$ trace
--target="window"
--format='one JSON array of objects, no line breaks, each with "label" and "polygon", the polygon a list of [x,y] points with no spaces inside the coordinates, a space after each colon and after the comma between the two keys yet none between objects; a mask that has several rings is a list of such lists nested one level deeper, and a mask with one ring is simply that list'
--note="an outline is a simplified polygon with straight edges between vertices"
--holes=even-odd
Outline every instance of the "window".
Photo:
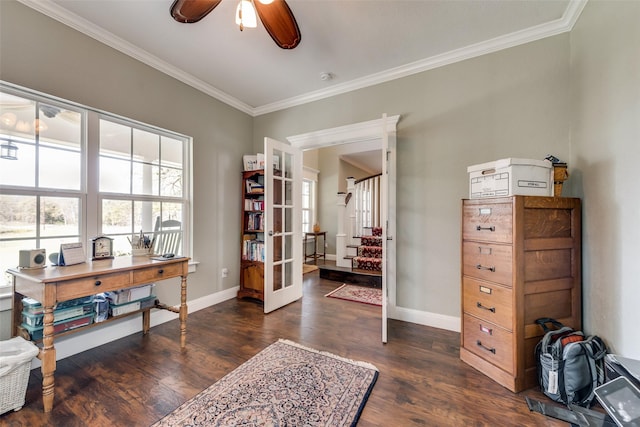
[{"label": "window", "polygon": [[303,171],[302,194],[302,233],[311,232],[313,228],[313,225],[316,221],[316,188],[318,171],[305,167]]},{"label": "window", "polygon": [[[116,255],[131,254],[130,241],[141,232],[154,241],[154,250],[163,251],[166,243],[172,242],[171,253],[188,254],[189,173],[189,138],[40,94],[2,83],[0,87],[0,144],[17,147],[16,159],[0,158],[0,269],[3,273],[0,286],[10,285],[10,277],[3,272],[18,265],[19,250],[45,248],[48,255],[59,251],[60,243],[83,242],[86,254],[90,258],[90,239],[101,233],[113,237]],[[98,135],[90,139],[86,135]]]},{"label": "window", "polygon": [[[182,254],[184,241],[182,237],[185,207],[184,190],[184,176],[185,140],[154,130],[120,122],[108,117],[102,117],[100,121],[99,176],[99,202],[101,214],[102,233],[114,238],[114,255],[130,254],[135,237],[145,237],[151,252]],[[177,234],[179,238],[173,238]]]}]

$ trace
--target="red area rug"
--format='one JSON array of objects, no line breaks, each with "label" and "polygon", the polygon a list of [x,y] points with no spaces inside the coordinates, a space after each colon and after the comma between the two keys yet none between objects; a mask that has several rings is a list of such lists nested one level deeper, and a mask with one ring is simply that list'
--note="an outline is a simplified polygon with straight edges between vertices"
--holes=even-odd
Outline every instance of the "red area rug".
[{"label": "red area rug", "polygon": [[382,306],[382,294],[381,289],[369,287],[358,286],[346,284],[343,285],[324,296],[328,297],[340,299],[357,302],[373,305]]}]

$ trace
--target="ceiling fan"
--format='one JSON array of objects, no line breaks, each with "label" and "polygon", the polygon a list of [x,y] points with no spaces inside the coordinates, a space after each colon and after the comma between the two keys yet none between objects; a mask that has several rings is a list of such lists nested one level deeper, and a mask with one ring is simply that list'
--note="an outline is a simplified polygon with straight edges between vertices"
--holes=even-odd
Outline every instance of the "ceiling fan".
[{"label": "ceiling fan", "polygon": [[[242,31],[244,27],[255,26],[255,24],[251,25],[251,20],[255,21],[255,12],[256,12],[264,26],[277,45],[283,49],[293,49],[300,43],[301,34],[294,16],[285,0],[240,0],[236,13],[236,22]],[[222,0],[174,0],[170,10],[171,16],[180,23],[194,23],[199,21],[212,11]]]}]

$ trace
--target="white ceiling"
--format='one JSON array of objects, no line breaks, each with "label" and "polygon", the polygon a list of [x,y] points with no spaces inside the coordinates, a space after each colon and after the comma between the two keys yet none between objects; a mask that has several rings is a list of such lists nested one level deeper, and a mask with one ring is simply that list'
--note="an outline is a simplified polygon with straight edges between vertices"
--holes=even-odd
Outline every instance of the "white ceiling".
[{"label": "white ceiling", "polygon": [[[169,10],[173,0],[18,0],[29,6],[154,67],[220,100],[254,116],[379,83],[570,30],[587,0],[287,0],[297,20],[301,33],[301,43],[294,50],[283,50],[276,46],[262,25],[240,32],[233,19],[237,0],[225,0],[199,23],[181,24],[171,18]],[[321,80],[321,73],[332,73],[333,79]]]}]

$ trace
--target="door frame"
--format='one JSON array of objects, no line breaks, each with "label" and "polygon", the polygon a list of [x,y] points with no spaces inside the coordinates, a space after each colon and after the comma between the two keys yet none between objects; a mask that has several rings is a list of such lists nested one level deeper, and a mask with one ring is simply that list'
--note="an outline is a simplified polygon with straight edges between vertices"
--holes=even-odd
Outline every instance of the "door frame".
[{"label": "door frame", "polygon": [[[328,147],[345,144],[370,142],[377,144],[382,148],[383,130],[386,130],[389,139],[393,141],[395,147],[397,127],[400,115],[390,116],[382,115],[383,118],[337,127],[320,130],[292,136],[286,138],[291,145],[303,151]],[[387,256],[388,267],[386,272],[387,292],[387,312],[395,313],[396,303],[396,258],[395,245],[389,245],[395,250]],[[395,233],[395,224],[389,224],[393,228],[390,232]],[[395,206],[388,207],[395,211]],[[395,213],[391,216],[395,221]]]}]

